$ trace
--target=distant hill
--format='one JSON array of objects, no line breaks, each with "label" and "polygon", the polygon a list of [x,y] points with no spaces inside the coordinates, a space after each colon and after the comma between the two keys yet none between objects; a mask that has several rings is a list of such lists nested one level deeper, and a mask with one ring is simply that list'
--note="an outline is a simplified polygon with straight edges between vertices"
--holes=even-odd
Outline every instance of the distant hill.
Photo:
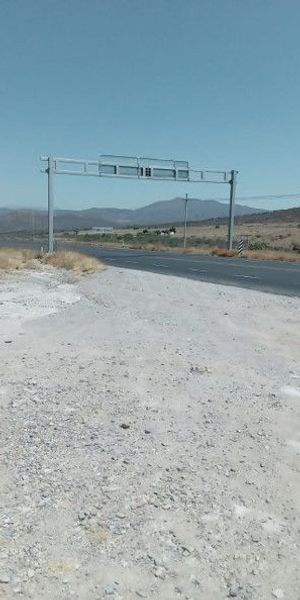
[{"label": "distant hill", "polygon": [[[131,211],[128,216],[130,220],[134,219],[133,223],[137,225],[152,225],[173,222],[182,222],[184,218],[184,200],[181,198],[175,198],[171,200],[156,202],[150,205]],[[228,205],[214,200],[202,200],[190,198],[188,202],[188,221],[201,221],[210,218],[219,218],[228,216]],[[243,206],[236,204],[236,215],[249,214],[257,211],[258,209]]]},{"label": "distant hill", "polygon": [[[240,215],[236,217],[236,223],[242,224],[253,223],[300,223],[300,207],[292,207],[294,208],[263,212],[245,215]],[[215,218],[213,219],[201,220],[201,225],[214,224],[224,224],[227,220],[223,218]]]},{"label": "distant hill", "polygon": [[4,207],[0,207],[0,217],[9,213],[12,212],[12,209],[11,209]]},{"label": "distant hill", "polygon": [[[168,223],[182,222],[184,218],[184,200],[178,197],[171,200],[156,202],[144,207],[136,209],[96,208],[75,211],[69,210],[56,210],[54,217],[54,227],[56,231],[65,231],[77,229],[88,229],[94,226],[103,226],[124,227],[134,225],[147,226]],[[0,211],[0,232],[4,233],[28,231],[44,231],[47,227],[47,211],[25,209],[21,210],[10,210],[3,207]],[[188,204],[188,218],[189,222],[228,217],[228,205],[214,200],[201,200],[194,198],[190,198]],[[260,211],[258,209],[236,204],[236,215],[248,215]]]}]

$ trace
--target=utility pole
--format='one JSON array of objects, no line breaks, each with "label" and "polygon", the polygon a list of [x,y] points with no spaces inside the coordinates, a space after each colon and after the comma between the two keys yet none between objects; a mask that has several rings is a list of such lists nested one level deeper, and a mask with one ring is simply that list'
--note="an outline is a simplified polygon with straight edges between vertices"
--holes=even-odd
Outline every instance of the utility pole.
[{"label": "utility pole", "polygon": [[49,156],[48,159],[48,166],[47,170],[48,178],[48,252],[51,253],[53,252],[54,244],[53,221],[54,212],[53,203],[53,185],[54,181],[53,164],[53,158]]},{"label": "utility pole", "polygon": [[229,214],[228,237],[228,242],[227,246],[230,251],[233,247],[234,233],[234,222],[235,204],[236,182],[237,175],[237,171],[231,169],[230,190],[230,203]]},{"label": "utility pole", "polygon": [[188,194],[186,194],[185,197],[185,202],[184,219],[184,234],[183,247],[186,248],[187,229],[187,208],[188,198]]},{"label": "utility pole", "polygon": [[32,236],[33,241],[35,237],[35,214],[34,210],[32,210],[31,217],[31,222]]}]

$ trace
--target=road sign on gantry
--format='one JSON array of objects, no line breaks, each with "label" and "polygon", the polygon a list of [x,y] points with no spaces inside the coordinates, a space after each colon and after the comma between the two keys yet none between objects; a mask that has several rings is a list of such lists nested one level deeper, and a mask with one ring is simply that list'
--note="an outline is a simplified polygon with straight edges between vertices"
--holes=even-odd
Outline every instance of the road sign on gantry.
[{"label": "road sign on gantry", "polygon": [[188,161],[139,157],[108,155],[102,155],[96,160],[49,157],[41,157],[41,161],[47,161],[47,168],[42,170],[48,174],[48,248],[51,253],[53,249],[53,174],[67,175],[90,176],[110,178],[136,179],[146,181],[171,181],[196,183],[230,184],[230,205],[229,216],[228,247],[232,249],[234,221],[234,208],[237,170],[215,170],[190,167]]},{"label": "road sign on gantry", "polygon": [[99,176],[105,176],[128,177],[148,179],[160,179],[189,181],[189,167],[188,162],[184,161],[164,160],[149,158],[144,158],[116,156],[105,155],[100,157],[99,162]]},{"label": "road sign on gantry", "polygon": [[[53,172],[57,174],[83,175],[115,178],[116,177],[142,179],[172,180],[189,181],[189,166],[187,161],[165,160],[150,158],[107,155],[101,155],[98,160],[82,160],[66,158],[53,158]],[[42,157],[43,161],[47,157]]]}]

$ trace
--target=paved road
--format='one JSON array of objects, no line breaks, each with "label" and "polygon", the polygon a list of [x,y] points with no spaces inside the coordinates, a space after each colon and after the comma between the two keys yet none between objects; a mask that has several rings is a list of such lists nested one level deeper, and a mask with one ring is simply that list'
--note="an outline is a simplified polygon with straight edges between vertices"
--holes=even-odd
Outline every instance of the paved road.
[{"label": "paved road", "polygon": [[[295,296],[300,296],[300,264],[264,261],[254,261],[243,259],[219,258],[210,256],[180,255],[174,253],[148,252],[124,249],[110,249],[79,244],[67,244],[68,248],[101,258],[105,263],[120,267],[161,273],[167,275],[172,275],[204,281],[261,290],[267,292]],[[23,242],[16,245],[33,247],[32,243]],[[0,245],[13,245],[7,242]],[[34,247],[40,247],[39,243]]]},{"label": "paved road", "polygon": [[85,252],[101,258],[109,264],[126,268],[145,270],[216,283],[262,290],[268,292],[300,296],[300,265],[286,263],[255,261],[212,257],[210,256],[184,255],[128,250],[111,250],[87,246],[80,249]]}]

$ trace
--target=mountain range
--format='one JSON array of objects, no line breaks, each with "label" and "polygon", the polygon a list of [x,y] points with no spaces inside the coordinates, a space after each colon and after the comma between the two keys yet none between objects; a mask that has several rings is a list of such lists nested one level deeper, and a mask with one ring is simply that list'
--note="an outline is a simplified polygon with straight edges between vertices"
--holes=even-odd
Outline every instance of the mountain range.
[{"label": "mountain range", "polygon": [[[102,227],[108,226],[115,227],[146,226],[169,224],[184,222],[184,199],[177,197],[171,200],[156,202],[140,208],[134,209],[100,208],[91,208],[83,210],[56,210],[54,214],[54,230],[59,231],[65,231],[77,229],[88,229],[95,226]],[[27,231],[44,231],[47,227],[47,211],[32,209],[22,209],[14,210],[4,207],[0,211],[0,233],[9,233]],[[187,213],[189,223],[211,219],[228,217],[228,204],[213,200],[201,200],[194,198],[189,198]],[[235,213],[238,216],[262,212],[258,209],[236,204]]]}]

